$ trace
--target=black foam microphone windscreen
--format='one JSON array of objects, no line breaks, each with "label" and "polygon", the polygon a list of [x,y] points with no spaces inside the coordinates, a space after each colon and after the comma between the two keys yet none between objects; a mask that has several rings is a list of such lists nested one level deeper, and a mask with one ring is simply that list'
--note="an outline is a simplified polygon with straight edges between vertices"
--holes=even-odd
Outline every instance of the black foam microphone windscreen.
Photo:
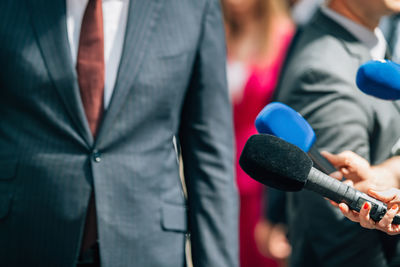
[{"label": "black foam microphone windscreen", "polygon": [[313,163],[311,159],[299,148],[272,135],[262,134],[251,136],[247,142],[238,161],[241,167],[249,176],[258,181],[269,186],[285,191],[298,191],[303,188]]}]

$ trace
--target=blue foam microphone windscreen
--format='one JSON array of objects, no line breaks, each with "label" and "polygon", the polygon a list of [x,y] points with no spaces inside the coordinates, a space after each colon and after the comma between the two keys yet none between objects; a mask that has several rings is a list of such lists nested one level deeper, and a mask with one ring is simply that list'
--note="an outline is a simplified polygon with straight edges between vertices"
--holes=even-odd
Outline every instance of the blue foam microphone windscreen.
[{"label": "blue foam microphone windscreen", "polygon": [[260,133],[268,134],[276,136],[298,147],[307,153],[314,143],[316,138],[313,130],[306,120],[297,112],[285,104],[278,102],[272,102],[263,108],[263,109],[258,115],[255,122],[256,129]]},{"label": "blue foam microphone windscreen", "polygon": [[257,117],[255,123],[257,129],[259,133],[268,134],[281,138],[281,139],[298,147],[305,152],[312,158],[316,168],[328,174],[336,171],[335,167],[326,159],[325,159],[313,145],[316,140],[315,132],[309,124],[300,114],[290,107],[280,102],[272,102],[263,108]]},{"label": "blue foam microphone windscreen", "polygon": [[359,89],[363,92],[367,94],[381,99],[390,100],[396,100],[400,99],[400,65],[394,62],[386,60],[378,61],[371,60],[365,63],[359,67],[356,78],[356,83]]}]

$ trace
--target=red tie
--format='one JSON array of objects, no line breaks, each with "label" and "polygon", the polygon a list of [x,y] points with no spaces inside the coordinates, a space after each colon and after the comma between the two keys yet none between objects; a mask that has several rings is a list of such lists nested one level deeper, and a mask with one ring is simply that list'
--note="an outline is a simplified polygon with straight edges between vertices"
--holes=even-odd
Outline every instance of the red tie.
[{"label": "red tie", "polygon": [[90,128],[94,137],[96,134],[101,117],[103,109],[104,81],[105,64],[104,61],[104,40],[103,27],[102,4],[102,0],[89,0],[82,22],[79,44],[77,66],[78,79],[82,101]]},{"label": "red tie", "polygon": [[[79,44],[77,64],[77,71],[81,97],[89,126],[94,138],[96,135],[103,110],[104,80],[105,65],[104,60],[104,40],[103,25],[102,4],[102,0],[89,0],[83,18],[81,28]],[[97,232],[96,211],[94,199],[94,193],[92,192],[89,203],[84,232],[81,249],[81,253],[85,251],[96,243],[97,237]]]}]

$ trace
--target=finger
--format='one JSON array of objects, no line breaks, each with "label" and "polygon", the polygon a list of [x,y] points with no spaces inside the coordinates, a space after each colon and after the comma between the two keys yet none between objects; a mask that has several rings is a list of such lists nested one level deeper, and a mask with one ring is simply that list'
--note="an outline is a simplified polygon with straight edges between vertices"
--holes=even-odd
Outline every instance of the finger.
[{"label": "finger", "polygon": [[361,172],[359,169],[355,168],[350,169],[348,168],[340,168],[340,172],[344,175],[345,179],[350,180],[351,180],[356,183],[361,182],[359,181],[367,180],[367,178],[368,176]]},{"label": "finger", "polygon": [[388,210],[381,220],[378,222],[377,227],[379,227],[381,229],[387,229],[387,228],[392,222],[394,217],[397,213],[398,209],[398,205],[396,204],[389,209]]},{"label": "finger", "polygon": [[339,169],[339,170],[343,175],[345,180],[350,180],[356,183],[359,183],[360,181],[367,180],[366,176],[363,174],[361,174],[359,170],[355,169],[354,168],[350,170],[349,168],[344,167]]},{"label": "finger", "polygon": [[400,191],[397,189],[393,188],[385,191],[378,191],[371,189],[367,191],[369,195],[370,195],[375,198],[387,203],[392,201],[396,199],[399,199],[399,195]]},{"label": "finger", "polygon": [[370,166],[368,161],[362,157],[355,153],[351,151],[345,151],[337,155],[342,158],[345,159],[345,163],[342,167],[350,168],[349,169],[349,171],[363,171],[363,170],[359,168],[364,167],[368,167]]},{"label": "finger", "polygon": [[338,155],[335,155],[327,151],[321,151],[321,155],[325,157],[331,164],[335,166],[335,167],[344,165],[346,159]]},{"label": "finger", "polygon": [[344,176],[349,176],[350,172],[348,169],[343,167],[344,168],[340,168],[340,172],[343,173]]},{"label": "finger", "polygon": [[342,203],[340,203],[339,206],[340,210],[345,213],[349,212],[350,209],[349,208],[347,205],[348,204]]},{"label": "finger", "polygon": [[338,180],[342,180],[343,176],[341,172],[340,171],[336,171],[330,174],[329,175],[334,178]]},{"label": "finger", "polygon": [[322,151],[321,154],[331,162],[335,167],[339,169],[342,174],[348,179],[353,180],[355,183],[363,179],[366,179],[368,172],[366,174],[364,170],[369,166],[367,161],[351,151],[345,151],[337,155],[332,154],[326,151]]},{"label": "finger", "polygon": [[340,206],[337,204],[339,203],[337,203],[333,201],[328,199],[331,205],[335,206],[336,207]]},{"label": "finger", "polygon": [[349,219],[354,222],[359,222],[358,214],[350,210],[348,206],[344,203],[340,203],[339,206],[339,208],[343,214],[343,215]]},{"label": "finger", "polygon": [[340,171],[343,173],[346,178],[346,179],[350,179],[354,181],[355,182],[357,182],[361,180],[365,180],[369,178],[371,174],[370,166],[367,160],[366,160],[362,157],[351,151],[345,151],[341,153],[336,156],[343,158],[343,163],[340,167]]},{"label": "finger", "polygon": [[381,229],[380,227],[376,228],[390,235],[396,235],[400,234],[400,225],[390,224],[385,228],[383,228]]},{"label": "finger", "polygon": [[365,202],[362,207],[359,213],[359,215],[360,225],[365,228],[371,229],[375,229],[376,228],[375,223],[372,219],[370,219],[369,213],[371,208],[371,204],[369,202]]},{"label": "finger", "polygon": [[395,225],[391,224],[390,227],[391,227],[388,231],[384,231],[388,234],[391,235],[396,235],[400,234],[400,225]]}]

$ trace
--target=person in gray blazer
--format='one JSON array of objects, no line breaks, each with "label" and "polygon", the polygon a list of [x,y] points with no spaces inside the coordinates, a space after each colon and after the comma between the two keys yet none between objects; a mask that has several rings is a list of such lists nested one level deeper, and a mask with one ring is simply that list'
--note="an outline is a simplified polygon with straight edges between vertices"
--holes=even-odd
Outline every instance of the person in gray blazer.
[{"label": "person in gray blazer", "polygon": [[[185,266],[185,241],[190,234],[193,262],[195,267],[237,267],[238,248],[237,197],[233,173],[233,146],[232,121],[225,74],[225,50],[223,26],[218,0],[168,1],[155,0],[135,1],[103,1],[103,7],[98,8],[102,1],[44,0],[18,0],[0,2],[0,168],[0,266],[8,267],[29,266],[98,266],[109,267],[144,266]],[[89,79],[103,73],[104,69],[96,72],[91,60],[100,62],[103,56],[99,55],[87,61],[82,60],[83,43],[88,47],[101,39],[92,29],[104,22],[104,36],[105,75],[104,100],[100,100],[100,119],[94,123],[89,114],[90,101],[96,97],[83,98],[81,78],[86,68],[92,68],[92,73],[83,77]],[[82,240],[89,230],[95,233],[99,255],[96,262],[80,262]],[[185,199],[179,173],[179,152],[184,162],[184,174],[188,195]],[[94,225],[87,222],[87,218],[95,219]],[[86,49],[87,56],[95,49]],[[95,214],[88,210],[89,205],[93,207]],[[98,15],[104,12],[104,21]],[[92,41],[84,42],[89,35]],[[82,34],[85,23],[86,34]]]},{"label": "person in gray blazer", "polygon": [[[335,153],[350,149],[375,165],[390,157],[392,148],[400,136],[400,107],[398,103],[376,99],[359,91],[355,83],[356,72],[361,64],[371,59],[383,59],[386,53],[385,40],[377,27],[380,17],[400,9],[396,1],[372,0],[353,1],[347,0],[331,0],[318,11],[309,25],[304,27],[293,47],[291,55],[286,64],[279,87],[276,91],[275,100],[283,102],[301,113],[314,129],[317,137],[316,146],[320,149]],[[331,206],[329,201],[314,193],[306,191],[288,194],[287,210],[288,214],[289,239],[293,248],[289,266],[398,266],[400,253],[396,251],[398,238],[388,236],[380,232],[367,230],[345,218],[338,208]]]}]

